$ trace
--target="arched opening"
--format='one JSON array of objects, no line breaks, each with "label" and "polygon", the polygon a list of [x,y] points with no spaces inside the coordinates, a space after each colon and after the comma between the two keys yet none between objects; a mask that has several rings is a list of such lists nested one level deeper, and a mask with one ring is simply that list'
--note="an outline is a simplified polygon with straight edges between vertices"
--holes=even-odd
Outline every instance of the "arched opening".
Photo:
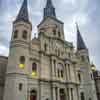
[{"label": "arched opening", "polygon": [[23,56],[20,57],[20,62],[19,66],[21,69],[25,68],[25,57]]},{"label": "arched opening", "polygon": [[20,58],[20,63],[23,64],[25,63],[25,58],[26,57],[22,56]]},{"label": "arched opening", "polygon": [[53,29],[53,35],[56,35],[56,29]]},{"label": "arched opening", "polygon": [[32,74],[33,78],[35,76],[37,76],[37,65],[38,64],[34,63],[32,65]]},{"label": "arched opening", "polygon": [[19,91],[22,91],[23,85],[21,82],[19,85]]},{"label": "arched opening", "polygon": [[30,91],[30,100],[37,100],[37,92],[35,90],[31,90],[33,91]]},{"label": "arched opening", "polygon": [[59,30],[58,35],[60,38],[61,36],[61,34]]},{"label": "arched opening", "polygon": [[18,30],[15,30],[14,35],[14,39],[17,39],[18,37]]},{"label": "arched opening", "polygon": [[58,77],[60,78],[64,78],[64,68],[63,64],[59,63],[58,64]]},{"label": "arched opening", "polygon": [[32,65],[32,71],[37,71],[37,65],[38,64],[34,63]]},{"label": "arched opening", "polygon": [[60,100],[66,100],[65,90],[64,89],[60,89]]},{"label": "arched opening", "polygon": [[27,31],[25,29],[23,32],[22,38],[23,36],[23,40],[24,38],[26,41],[27,37]]},{"label": "arched opening", "polygon": [[81,75],[82,74],[78,73],[78,79],[80,83],[81,81]]},{"label": "arched opening", "polygon": [[81,100],[85,100],[84,92],[82,92],[80,93],[81,99]]},{"label": "arched opening", "polygon": [[44,50],[47,51],[47,44],[45,42],[44,46]]}]

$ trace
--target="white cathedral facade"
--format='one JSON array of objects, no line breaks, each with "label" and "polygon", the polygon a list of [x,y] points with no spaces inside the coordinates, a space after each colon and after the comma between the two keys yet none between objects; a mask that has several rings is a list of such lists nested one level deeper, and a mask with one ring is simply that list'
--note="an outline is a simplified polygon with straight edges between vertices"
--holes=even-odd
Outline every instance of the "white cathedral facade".
[{"label": "white cathedral facade", "polygon": [[64,31],[64,23],[57,18],[56,15],[55,9],[51,0],[47,0],[46,6],[44,9],[44,14],[43,19],[39,25],[37,26],[38,32],[38,37],[31,40],[32,30],[32,24],[29,19],[28,12],[28,7],[27,0],[24,0],[22,6],[16,19],[13,23],[13,26],[11,39],[9,51],[9,55],[8,57],[0,56],[0,100],[97,100],[94,82],[91,78],[91,67],[89,59],[89,55],[88,50],[83,40],[79,30],[78,25],[77,26],[77,50],[75,50],[73,44],[65,40]]}]

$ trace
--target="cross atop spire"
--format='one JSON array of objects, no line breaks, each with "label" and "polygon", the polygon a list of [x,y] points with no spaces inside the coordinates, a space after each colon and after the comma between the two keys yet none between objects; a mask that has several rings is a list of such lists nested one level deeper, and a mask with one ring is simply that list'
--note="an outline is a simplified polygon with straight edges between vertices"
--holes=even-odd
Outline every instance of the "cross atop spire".
[{"label": "cross atop spire", "polygon": [[87,49],[87,48],[84,42],[82,37],[77,23],[76,22],[77,34],[77,50]]},{"label": "cross atop spire", "polygon": [[47,16],[52,17],[56,17],[55,9],[51,0],[47,0],[46,7],[44,9],[44,17],[49,17]]},{"label": "cross atop spire", "polygon": [[29,22],[28,9],[27,4],[27,0],[24,0],[20,10],[18,15],[15,21],[14,22],[22,21],[27,22]]}]

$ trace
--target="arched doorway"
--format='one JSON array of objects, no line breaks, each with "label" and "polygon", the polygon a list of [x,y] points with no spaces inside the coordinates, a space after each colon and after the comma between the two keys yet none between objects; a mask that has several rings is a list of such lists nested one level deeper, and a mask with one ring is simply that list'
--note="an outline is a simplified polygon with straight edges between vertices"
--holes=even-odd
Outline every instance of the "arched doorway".
[{"label": "arched doorway", "polygon": [[33,91],[30,91],[30,100],[37,100],[37,92],[35,90],[31,90]]},{"label": "arched doorway", "polygon": [[66,100],[65,90],[64,89],[60,89],[60,100]]}]

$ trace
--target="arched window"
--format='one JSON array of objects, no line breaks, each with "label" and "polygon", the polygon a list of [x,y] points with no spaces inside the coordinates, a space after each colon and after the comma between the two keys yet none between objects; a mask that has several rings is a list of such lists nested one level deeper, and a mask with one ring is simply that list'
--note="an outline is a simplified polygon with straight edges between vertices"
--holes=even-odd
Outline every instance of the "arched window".
[{"label": "arched window", "polygon": [[84,61],[85,61],[85,57],[83,56],[81,56],[81,60]]},{"label": "arched window", "polygon": [[18,30],[15,30],[14,34],[14,38],[15,40],[18,36]]},{"label": "arched window", "polygon": [[38,64],[34,63],[32,65],[32,71],[37,71],[37,65]]},{"label": "arched window", "polygon": [[56,35],[56,31],[57,30],[53,29],[53,35]]},{"label": "arched window", "polygon": [[25,39],[26,41],[27,37],[27,32],[28,31],[24,30],[22,35],[23,39]]},{"label": "arched window", "polygon": [[58,36],[61,37],[60,31],[59,33],[58,31]]},{"label": "arched window", "polygon": [[59,63],[58,66],[58,77],[64,78],[64,69],[63,64]]},{"label": "arched window", "polygon": [[60,70],[58,68],[58,77],[60,77]]},{"label": "arched window", "polygon": [[56,60],[53,60],[54,69],[55,77],[56,75]]},{"label": "arched window", "polygon": [[80,95],[81,96],[81,100],[85,100],[84,93],[85,92],[81,92]]},{"label": "arched window", "polygon": [[71,53],[68,53],[68,57],[71,58]]},{"label": "arched window", "polygon": [[30,91],[30,100],[37,100],[37,92],[35,90],[31,90],[33,91]]},{"label": "arched window", "polygon": [[20,57],[20,62],[21,64],[25,64],[25,57],[23,56]]},{"label": "arched window", "polygon": [[44,50],[47,51],[47,44],[45,42],[44,46]]},{"label": "arched window", "polygon": [[60,89],[59,93],[60,91],[60,100],[66,100],[65,90],[64,89]]},{"label": "arched window", "polygon": [[79,72],[78,75],[79,82],[81,82],[81,74]]},{"label": "arched window", "polygon": [[26,57],[22,56],[20,58],[20,64],[19,66],[22,70],[25,66],[25,58]]},{"label": "arched window", "polygon": [[92,100],[90,97],[89,100]]},{"label": "arched window", "polygon": [[38,64],[34,63],[32,65],[32,76],[37,76],[37,65]]},{"label": "arched window", "polygon": [[61,77],[63,78],[64,77],[64,73],[62,69],[61,71]]},{"label": "arched window", "polygon": [[19,85],[19,91],[22,91],[23,85],[21,82]]}]

